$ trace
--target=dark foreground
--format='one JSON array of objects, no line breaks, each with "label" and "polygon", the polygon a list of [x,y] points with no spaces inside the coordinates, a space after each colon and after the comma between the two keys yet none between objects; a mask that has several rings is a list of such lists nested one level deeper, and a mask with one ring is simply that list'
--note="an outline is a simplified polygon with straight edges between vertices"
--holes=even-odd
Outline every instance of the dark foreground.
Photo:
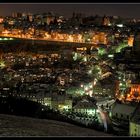
[{"label": "dark foreground", "polygon": [[52,120],[36,119],[27,117],[23,117],[8,115],[0,114],[0,136],[110,136],[112,135],[101,132],[96,131],[91,129],[79,127],[74,125],[62,122],[60,122]]}]

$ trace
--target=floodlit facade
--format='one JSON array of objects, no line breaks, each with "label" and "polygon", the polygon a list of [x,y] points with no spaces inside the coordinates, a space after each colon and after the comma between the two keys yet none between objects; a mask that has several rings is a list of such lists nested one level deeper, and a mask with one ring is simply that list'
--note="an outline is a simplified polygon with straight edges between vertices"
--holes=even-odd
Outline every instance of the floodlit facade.
[{"label": "floodlit facade", "polygon": [[140,124],[137,122],[130,122],[130,126],[128,127],[130,127],[129,131],[129,135],[132,136],[140,136]]},{"label": "floodlit facade", "polygon": [[139,104],[138,104],[136,109],[130,119],[129,128],[129,135],[132,136],[140,136],[140,108]]},{"label": "floodlit facade", "polygon": [[72,108],[72,99],[69,98],[65,96],[61,95],[58,95],[52,98],[52,108],[56,110],[59,110],[60,112],[65,111],[71,110]]},{"label": "floodlit facade", "polygon": [[96,110],[97,108],[95,104],[90,101],[89,101],[85,99],[83,99],[83,100],[77,103],[73,108],[74,112],[83,114],[84,115],[95,116],[96,114]]}]

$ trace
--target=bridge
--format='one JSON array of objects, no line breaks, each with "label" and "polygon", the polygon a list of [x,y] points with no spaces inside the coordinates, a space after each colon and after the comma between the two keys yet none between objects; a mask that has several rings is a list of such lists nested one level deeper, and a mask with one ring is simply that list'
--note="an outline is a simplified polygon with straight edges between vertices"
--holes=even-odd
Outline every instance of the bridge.
[{"label": "bridge", "polygon": [[89,49],[94,46],[96,47],[96,46],[95,44],[87,43],[71,42],[62,41],[48,40],[40,38],[24,38],[10,37],[0,36],[0,44],[5,44],[7,42],[11,43],[15,42],[15,43],[17,42],[22,44],[26,44],[39,45],[37,44],[42,45],[51,45],[49,44],[54,45],[60,45],[60,46],[62,45],[66,47],[73,47],[71,48],[78,47],[85,47]]}]

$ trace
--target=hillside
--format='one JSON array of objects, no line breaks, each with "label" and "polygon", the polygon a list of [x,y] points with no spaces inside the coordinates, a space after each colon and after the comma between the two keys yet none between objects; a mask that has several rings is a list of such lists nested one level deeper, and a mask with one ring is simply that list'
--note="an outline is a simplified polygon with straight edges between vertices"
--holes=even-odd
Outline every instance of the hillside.
[{"label": "hillside", "polygon": [[104,132],[99,132],[95,130],[86,128],[84,128],[70,124],[62,122],[60,122],[52,120],[38,119],[26,117],[13,116],[11,115],[0,114],[0,136],[111,136],[110,134],[102,133]]}]

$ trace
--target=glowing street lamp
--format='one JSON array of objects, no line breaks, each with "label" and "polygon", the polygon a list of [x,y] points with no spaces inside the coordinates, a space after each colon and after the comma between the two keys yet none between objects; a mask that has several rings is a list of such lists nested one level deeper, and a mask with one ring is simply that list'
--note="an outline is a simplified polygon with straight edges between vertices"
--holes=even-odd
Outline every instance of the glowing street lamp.
[{"label": "glowing street lamp", "polygon": [[82,89],[84,86],[83,84],[80,85]]},{"label": "glowing street lamp", "polygon": [[92,97],[93,91],[91,89],[89,92],[90,97]]},{"label": "glowing street lamp", "polygon": [[92,74],[92,70],[90,70],[89,69],[88,74]]},{"label": "glowing street lamp", "polygon": [[5,64],[2,60],[0,63],[0,67],[3,68],[5,67]]},{"label": "glowing street lamp", "polygon": [[88,87],[92,88],[94,86],[91,85]]},{"label": "glowing street lamp", "polygon": [[89,90],[88,89],[88,87],[85,87],[85,91]]}]

